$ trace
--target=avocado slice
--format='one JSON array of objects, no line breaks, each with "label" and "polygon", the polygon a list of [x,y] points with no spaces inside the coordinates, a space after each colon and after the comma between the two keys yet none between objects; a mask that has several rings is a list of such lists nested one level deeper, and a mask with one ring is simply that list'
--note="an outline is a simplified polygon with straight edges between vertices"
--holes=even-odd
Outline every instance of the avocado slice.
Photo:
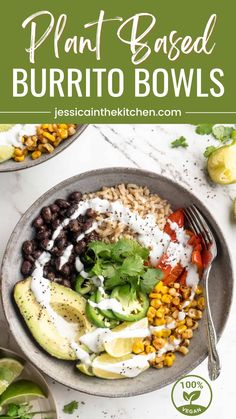
[{"label": "avocado slice", "polygon": [[[16,283],[14,290],[14,298],[19,309],[34,338],[44,350],[54,357],[65,360],[74,360],[78,359],[75,352],[71,347],[71,343],[68,338],[63,336],[55,325],[47,310],[42,305],[37,302],[31,289],[31,278]],[[50,282],[50,288],[51,296],[50,305],[54,311],[64,318],[70,324],[75,324],[76,336],[75,342],[80,345],[79,340],[80,336],[92,330],[93,327],[86,317],[85,312],[86,301],[81,295],[70,289],[54,282]]]}]

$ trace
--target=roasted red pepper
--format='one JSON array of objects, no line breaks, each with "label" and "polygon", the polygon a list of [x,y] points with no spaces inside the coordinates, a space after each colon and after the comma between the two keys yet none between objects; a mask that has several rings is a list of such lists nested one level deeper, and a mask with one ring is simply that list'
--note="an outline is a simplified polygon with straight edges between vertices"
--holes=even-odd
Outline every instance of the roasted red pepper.
[{"label": "roasted red pepper", "polygon": [[171,228],[169,221],[173,223],[176,223],[180,228],[184,226],[184,214],[182,210],[180,209],[171,214],[168,218],[166,224],[164,228],[164,232],[170,236],[172,241],[176,241],[176,233]]}]

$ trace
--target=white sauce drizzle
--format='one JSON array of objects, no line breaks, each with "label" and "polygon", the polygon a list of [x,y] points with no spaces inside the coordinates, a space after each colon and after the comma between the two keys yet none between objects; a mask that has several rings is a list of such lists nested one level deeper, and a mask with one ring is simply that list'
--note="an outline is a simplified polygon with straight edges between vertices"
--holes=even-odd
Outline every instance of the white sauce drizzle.
[{"label": "white sauce drizzle", "polygon": [[143,370],[149,367],[149,361],[155,357],[155,354],[151,353],[152,354],[144,355],[133,355],[133,357],[127,360],[120,362],[119,362],[112,364],[107,363],[107,364],[102,363],[95,359],[92,364],[94,368],[100,368],[106,371],[116,374],[131,378],[136,376],[140,374]]},{"label": "white sauce drizzle", "polygon": [[[64,220],[57,228],[48,244],[47,250],[51,250],[62,229],[69,224],[70,220],[75,219],[84,214],[90,208],[99,213],[109,213],[109,221],[119,221],[128,226],[137,234],[137,240],[144,246],[150,249],[150,261],[154,266],[165,252],[168,256],[167,264],[173,267],[180,263],[187,271],[186,284],[192,288],[190,299],[183,304],[183,308],[187,307],[194,297],[199,278],[196,267],[191,264],[192,247],[188,243],[189,237],[184,230],[175,223],[169,221],[171,228],[176,234],[177,242],[172,242],[170,236],[159,229],[156,223],[154,215],[149,215],[144,219],[136,213],[132,212],[119,202],[111,202],[104,199],[96,198],[79,202],[77,209],[71,217]],[[50,304],[50,281],[43,277],[43,267],[51,258],[50,253],[44,252],[36,262],[32,278],[31,288],[37,300],[48,312],[60,334],[71,341],[70,346],[75,352],[77,357],[83,362],[91,365],[90,355],[75,342],[76,330],[76,325],[67,322],[53,310]],[[129,328],[119,332],[114,332],[107,328],[97,329],[80,337],[79,341],[84,344],[95,353],[101,352],[104,348],[104,343],[113,339],[122,338],[134,338],[150,336],[154,332],[177,327],[174,321],[167,325],[157,326],[151,326],[147,328],[133,330]],[[148,365],[148,361],[157,355],[154,353],[147,356],[135,355],[129,360],[122,363],[102,365],[103,369],[130,377],[134,377],[144,368]],[[122,306],[117,300],[104,298],[99,303],[89,302],[92,306],[105,310],[110,309],[119,313],[124,313]],[[169,351],[175,351],[182,340],[176,338],[172,344],[168,343],[158,351],[158,357]],[[90,278],[99,289],[103,297],[105,297],[104,284],[104,276]],[[84,279],[90,277],[84,270],[84,266],[78,255],[75,262],[76,269]],[[70,244],[65,250],[60,260],[60,269],[69,259],[73,248]],[[78,236],[77,241],[82,240],[88,234],[95,230],[99,224],[95,222],[88,230]],[[183,310],[178,316],[179,320],[186,318]],[[99,368],[99,363],[95,360],[93,365]]]},{"label": "white sauce drizzle", "polygon": [[24,146],[22,142],[22,138],[24,135],[28,136],[32,136],[36,134],[38,124],[16,124],[7,131],[1,132],[0,133],[0,145],[9,145],[14,146],[18,148],[23,148]]}]

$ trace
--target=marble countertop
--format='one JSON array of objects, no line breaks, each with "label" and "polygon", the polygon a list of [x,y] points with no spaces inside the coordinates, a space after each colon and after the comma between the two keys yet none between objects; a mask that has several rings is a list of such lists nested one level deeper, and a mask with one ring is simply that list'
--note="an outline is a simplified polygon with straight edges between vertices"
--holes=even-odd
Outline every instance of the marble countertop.
[{"label": "marble countertop", "polygon": [[[91,169],[114,166],[133,167],[147,169],[164,175],[187,187],[207,205],[223,230],[234,259],[234,269],[236,269],[236,222],[232,221],[231,212],[233,199],[236,195],[236,185],[223,187],[210,184],[205,174],[203,152],[207,145],[214,144],[214,140],[208,137],[195,134],[194,127],[187,125],[97,125],[88,127],[82,136],[61,154],[43,164],[27,170],[0,175],[0,194],[1,198],[0,213],[0,261],[3,255],[8,239],[15,225],[23,213],[40,195],[59,182],[67,178]],[[48,379],[49,383],[58,403],[58,412],[61,419],[68,417],[87,419],[152,419],[159,417],[161,411],[162,419],[184,417],[175,410],[170,400],[171,394],[171,386],[150,394],[127,399],[113,399],[101,398],[85,395],[66,388]],[[213,392],[213,402],[208,411],[204,413],[204,418],[219,419],[223,416],[232,418],[232,399],[235,395],[235,386],[233,369],[236,373],[236,360],[235,356],[236,348],[236,306],[233,305],[228,323],[219,345],[219,350],[223,366],[221,375],[217,381],[212,384]],[[9,335],[3,313],[0,306],[0,345],[14,349],[18,348],[13,338]],[[70,416],[62,414],[62,407],[73,399],[80,402],[78,412]],[[188,139],[189,146],[187,149],[171,149],[170,142],[182,135]],[[208,378],[206,361],[193,371],[193,373]]]}]

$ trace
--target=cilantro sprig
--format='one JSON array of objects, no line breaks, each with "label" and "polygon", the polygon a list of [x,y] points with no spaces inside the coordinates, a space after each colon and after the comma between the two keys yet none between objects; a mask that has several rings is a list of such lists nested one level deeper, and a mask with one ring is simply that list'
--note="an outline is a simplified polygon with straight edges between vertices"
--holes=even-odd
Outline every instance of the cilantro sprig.
[{"label": "cilantro sprig", "polygon": [[105,279],[104,284],[105,290],[110,290],[119,285],[123,285],[127,283],[131,285],[132,290],[141,291],[148,294],[162,277],[162,271],[148,266],[149,250],[141,246],[136,240],[120,239],[118,242],[113,244],[96,241],[89,244],[87,254],[84,258],[92,264],[89,274],[90,277],[95,276],[99,277],[101,274]]},{"label": "cilantro sprig", "polygon": [[183,136],[181,136],[181,137],[177,139],[172,142],[171,141],[171,146],[172,148],[176,148],[180,147],[187,148],[189,146],[185,137]]},{"label": "cilantro sprig", "polygon": [[76,410],[78,409],[78,403],[77,401],[73,401],[69,403],[63,407],[63,412],[67,414],[73,414],[75,411]]},{"label": "cilantro sprig", "polygon": [[[14,404],[12,403],[8,405],[7,404],[5,413],[2,415],[0,415],[0,419],[10,419],[8,418],[15,419],[33,419],[35,416],[40,414],[42,418],[43,416],[41,415],[47,415],[51,413],[49,412],[42,412],[38,411],[36,412],[32,412],[32,406],[28,403],[18,404]],[[48,416],[44,416],[45,419],[52,419]]]}]

